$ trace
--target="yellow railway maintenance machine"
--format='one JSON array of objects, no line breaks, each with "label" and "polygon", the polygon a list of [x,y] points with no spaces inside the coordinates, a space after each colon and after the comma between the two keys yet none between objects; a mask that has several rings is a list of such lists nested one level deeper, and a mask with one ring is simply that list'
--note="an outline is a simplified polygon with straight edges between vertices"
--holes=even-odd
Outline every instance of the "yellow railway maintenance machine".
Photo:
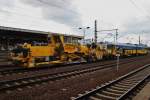
[{"label": "yellow railway maintenance machine", "polygon": [[75,61],[81,61],[81,54],[80,50],[81,46],[80,47],[79,41],[84,37],[78,36],[67,35],[59,34],[49,34],[48,37],[48,43],[43,45],[44,44],[31,44],[25,43],[17,48],[12,50],[11,55],[12,61],[16,64],[29,68],[36,67],[42,65],[58,64],[67,63]]},{"label": "yellow railway maintenance machine", "polygon": [[61,64],[76,63],[92,61],[95,61],[103,59],[103,57],[105,50],[100,47],[100,45],[97,45],[93,43],[91,44],[81,44],[81,40],[84,38],[82,36],[78,36],[59,34],[49,34],[48,37],[48,42],[43,44],[41,43],[35,44],[31,44],[25,43],[22,45],[12,50],[11,54],[11,58],[14,64],[17,65],[23,66],[29,68],[38,67],[42,65],[50,65]]}]

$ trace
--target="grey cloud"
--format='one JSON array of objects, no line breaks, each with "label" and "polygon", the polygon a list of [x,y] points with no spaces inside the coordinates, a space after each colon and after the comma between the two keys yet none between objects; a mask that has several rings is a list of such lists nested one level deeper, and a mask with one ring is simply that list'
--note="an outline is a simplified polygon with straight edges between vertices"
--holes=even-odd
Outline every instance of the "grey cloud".
[{"label": "grey cloud", "polygon": [[144,31],[146,33],[150,33],[150,20],[148,16],[147,18],[140,20],[136,18],[130,20],[124,24],[125,29],[126,28],[125,32],[130,33],[139,33]]},{"label": "grey cloud", "polygon": [[7,10],[13,8],[15,4],[15,0],[0,0],[0,12],[3,13],[8,14],[6,15],[11,15],[9,11]]},{"label": "grey cloud", "polygon": [[72,0],[23,0],[23,3],[36,7],[38,7],[42,9],[42,13],[44,18],[49,19],[62,24],[65,24],[72,27],[76,26],[80,26],[81,24],[80,14],[76,11],[76,9],[72,4]]},{"label": "grey cloud", "polygon": [[14,4],[14,0],[0,0],[0,8],[7,7],[12,7]]}]

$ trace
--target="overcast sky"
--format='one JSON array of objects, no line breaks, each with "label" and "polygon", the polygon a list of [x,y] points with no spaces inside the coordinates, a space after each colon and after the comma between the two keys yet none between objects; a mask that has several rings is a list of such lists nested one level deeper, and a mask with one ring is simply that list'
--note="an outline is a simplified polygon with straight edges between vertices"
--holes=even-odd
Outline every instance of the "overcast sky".
[{"label": "overcast sky", "polygon": [[[79,27],[88,27],[86,26],[92,27],[88,30],[86,30],[86,38],[92,38],[93,36],[94,22],[95,18],[98,22],[98,30],[119,28],[119,42],[134,43],[138,43],[138,36],[141,35],[142,43],[146,43],[150,45],[149,36],[150,38],[150,1],[148,0],[0,0],[0,24],[1,26],[5,26],[21,28],[37,30],[54,32],[68,34],[72,34],[83,35],[83,31],[82,30],[78,30]],[[97,39],[100,41],[108,41],[113,42],[113,37],[114,33],[113,31],[111,32],[106,32],[98,33],[99,38]]]}]

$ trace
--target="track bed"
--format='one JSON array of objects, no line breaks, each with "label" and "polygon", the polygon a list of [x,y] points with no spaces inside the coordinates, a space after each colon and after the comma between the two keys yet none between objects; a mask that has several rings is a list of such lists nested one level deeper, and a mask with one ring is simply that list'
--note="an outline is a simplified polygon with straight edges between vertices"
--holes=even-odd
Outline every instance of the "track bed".
[{"label": "track bed", "polygon": [[[119,71],[117,73],[116,68],[116,66],[110,68],[99,70],[94,71],[86,73],[73,76],[59,80],[43,82],[39,84],[38,83],[30,86],[30,85],[24,87],[20,87],[13,90],[14,89],[7,90],[7,92],[1,92],[0,95],[1,100],[17,100],[15,99],[21,100],[19,99],[28,100],[47,100],[45,99],[52,100],[69,100],[71,96],[72,97],[76,97],[77,95],[78,94],[83,93],[86,91],[96,87],[96,86],[100,86],[99,85],[117,78],[118,77],[128,73],[129,72],[135,69],[139,68],[144,65],[150,62],[149,55],[141,59],[138,59],[135,63],[134,61],[129,63],[124,64],[119,67]],[[61,70],[66,71],[70,68],[62,68]],[[17,75],[15,76],[20,76],[21,74]],[[70,70],[73,68],[72,66]],[[26,76],[27,77],[31,75]],[[81,67],[83,66],[78,66]],[[96,63],[95,65],[97,65]],[[9,76],[10,78],[10,75]]]}]

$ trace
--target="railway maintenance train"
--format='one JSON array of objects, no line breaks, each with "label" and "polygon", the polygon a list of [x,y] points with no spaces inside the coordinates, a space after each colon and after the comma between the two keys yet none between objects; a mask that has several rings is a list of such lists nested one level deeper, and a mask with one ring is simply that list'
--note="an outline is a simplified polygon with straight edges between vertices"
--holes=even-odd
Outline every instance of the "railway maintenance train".
[{"label": "railway maintenance train", "polygon": [[48,36],[47,43],[33,43],[35,44],[27,43],[22,44],[24,45],[19,46],[11,51],[11,58],[12,62],[16,65],[22,66],[28,68],[39,67],[42,65],[46,65],[65,64],[79,62],[93,62],[98,60],[105,59],[115,58],[116,54],[118,53],[122,56],[141,55],[147,54],[147,50],[144,47],[136,45],[120,45],[108,44],[104,46],[102,44],[96,43],[98,44],[92,43],[88,44],[84,43],[81,43],[81,40],[83,40],[83,38],[82,36],[78,36],[59,34],[49,34]]}]

